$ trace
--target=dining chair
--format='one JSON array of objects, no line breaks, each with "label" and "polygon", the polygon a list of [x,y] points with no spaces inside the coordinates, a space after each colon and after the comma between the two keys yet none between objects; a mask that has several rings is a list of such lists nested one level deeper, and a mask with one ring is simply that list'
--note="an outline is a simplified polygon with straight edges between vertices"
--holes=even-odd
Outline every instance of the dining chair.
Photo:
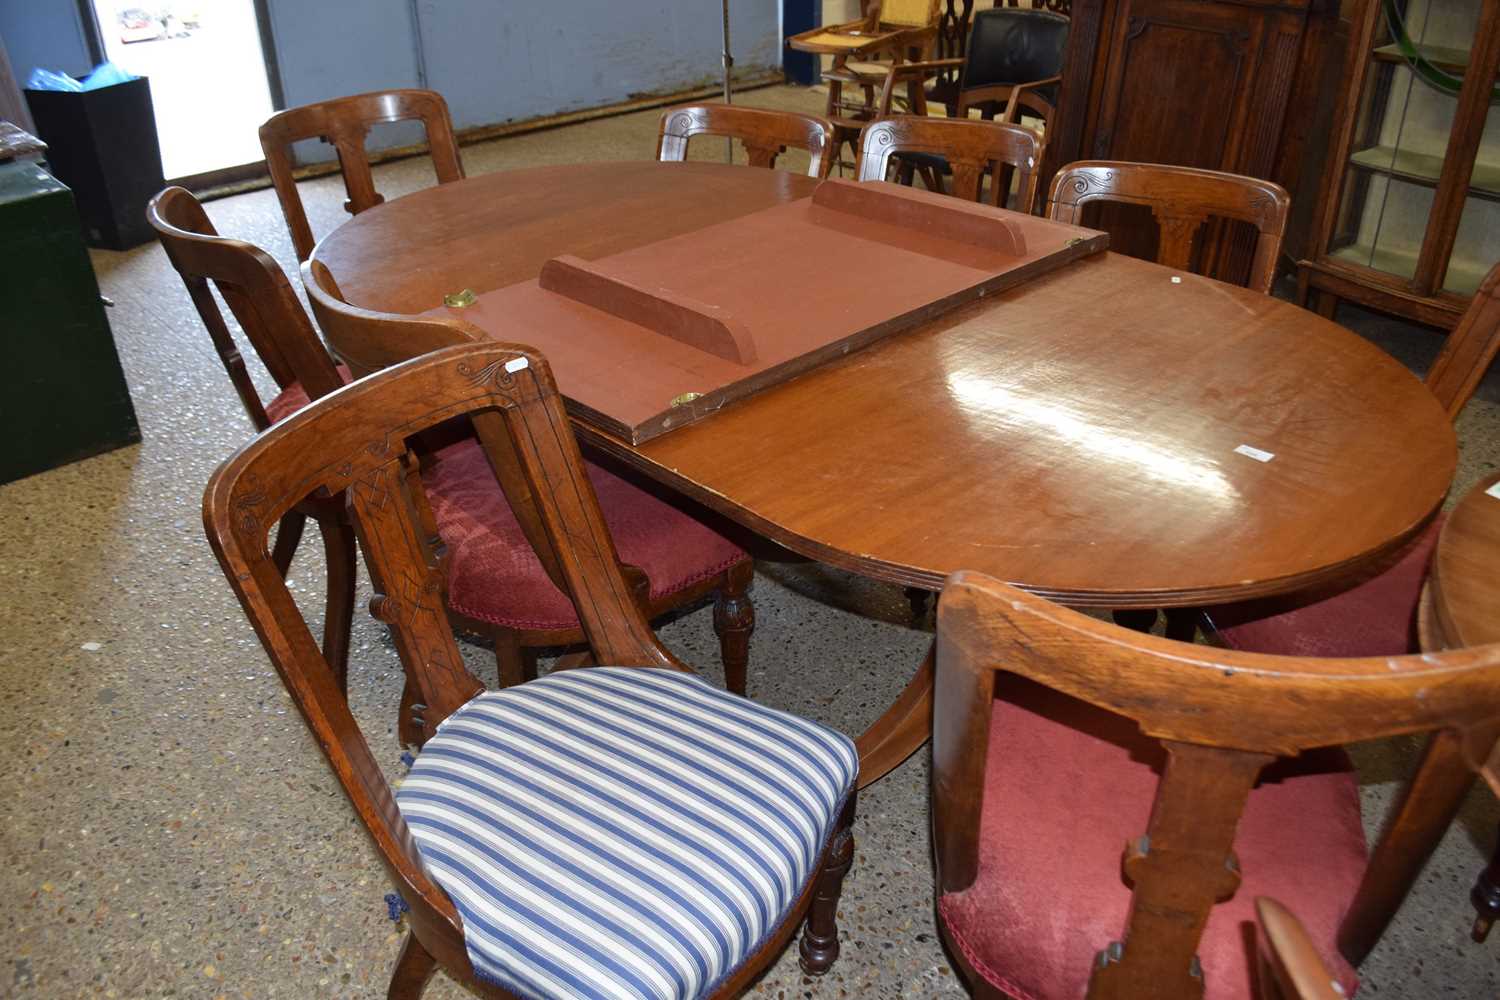
[{"label": "dining chair", "polygon": [[940,928],[977,996],[1051,998],[1250,998],[1256,958],[1247,934],[1256,897],[1271,895],[1299,913],[1320,956],[1349,995],[1357,977],[1336,946],[1337,929],[1368,871],[1357,778],[1340,747],[1352,742],[1433,730],[1493,738],[1500,711],[1500,644],[1419,657],[1339,660],[1274,657],[1176,642],[1093,619],[973,572],[950,576],[939,601],[933,726],[932,813]]},{"label": "dining chair", "polygon": [[[261,432],[320,397],[341,387],[351,378],[347,368],[334,365],[279,264],[260,248],[242,241],[220,237],[195,195],[180,187],[170,187],[157,194],[147,206],[147,219],[158,234],[169,262],[178,273],[255,431]],[[286,576],[309,516],[317,522],[325,545],[326,593],[323,652],[343,683],[346,667],[354,597],[355,539],[343,513],[342,499],[308,496],[285,513],[278,526],[271,559],[281,576]],[[261,397],[209,285],[216,287],[245,336],[280,391],[267,401]]]},{"label": "dining chair", "polygon": [[[733,997],[773,960],[806,917],[799,953],[805,972],[824,973],[838,955],[836,912],[842,879],[851,862],[857,755],[847,736],[708,686],[657,642],[625,579],[546,359],[523,348],[489,342],[442,349],[370,377],[312,404],[247,445],[214,473],[204,499],[205,530],[227,578],[409,911],[409,929],[386,994],[393,1000],[416,999],[439,967],[486,997]],[[489,692],[466,670],[443,611],[444,555],[434,542],[425,483],[408,440],[455,417],[469,417],[491,465],[557,584],[572,595],[598,666],[559,671],[530,684]],[[392,789],[368,740],[265,549],[269,526],[317,488],[346,497],[377,594],[370,612],[389,626],[413,699],[403,700],[423,743],[399,789]]]},{"label": "dining chair", "polygon": [[741,140],[751,166],[773,168],[777,158],[788,146],[806,150],[810,157],[808,176],[826,178],[832,166],[834,127],[826,118],[802,113],[708,103],[668,108],[661,116],[657,144],[657,160],[665,162],[686,161],[689,140],[696,135],[720,136]]},{"label": "dining chair", "polygon": [[[448,547],[448,609],[454,625],[493,640],[500,683],[507,687],[535,677],[538,649],[579,644],[585,639],[578,611],[532,553],[537,544],[495,485],[479,448],[469,439],[436,451],[427,485],[439,533]],[[754,627],[754,610],[748,593],[754,577],[753,559],[746,551],[688,511],[674,495],[641,487],[594,460],[584,464],[649,621],[713,596],[713,620],[728,689],[742,696],[746,691],[750,641]],[[489,341],[482,332],[456,318],[400,316],[360,309],[345,302],[333,276],[321,262],[306,262],[301,273],[311,306],[331,345],[361,376],[446,345]]]},{"label": "dining chair", "polygon": [[943,100],[950,118],[967,118],[977,109],[983,119],[1019,123],[1026,114],[1050,124],[1054,121],[1058,90],[1066,54],[1070,18],[1049,11],[999,7],[974,12],[963,57],[894,63],[887,69],[878,104],[878,116],[893,114],[893,102],[906,92],[912,114],[925,115],[930,92],[924,89],[920,96],[910,88],[913,82],[920,84],[940,74],[957,73],[956,84]]},{"label": "dining chair", "polygon": [[[1417,619],[1422,589],[1444,519],[1440,514],[1379,572],[1337,594],[1300,595],[1211,607],[1203,611],[1205,629],[1216,642],[1233,649],[1288,655],[1341,657],[1398,655],[1418,650]],[[1424,382],[1451,419],[1456,420],[1500,351],[1500,267],[1497,263],[1484,278],[1459,323],[1448,335]]]},{"label": "dining chair", "polygon": [[1188,271],[1192,265],[1195,237],[1210,216],[1243,221],[1255,226],[1258,233],[1246,287],[1269,295],[1291,202],[1286,190],[1274,182],[1224,172],[1180,166],[1109,161],[1079,161],[1065,167],[1053,178],[1048,197],[1049,218],[1074,225],[1082,224],[1083,206],[1093,202],[1123,203],[1148,206],[1160,229],[1156,263]]},{"label": "dining chair", "polygon": [[1259,994],[1262,1000],[1348,1000],[1336,978],[1328,970],[1307,932],[1295,915],[1274,899],[1262,897],[1255,900],[1259,965]]},{"label": "dining chair", "polygon": [[269,171],[299,262],[311,256],[315,241],[293,176],[292,143],[317,138],[334,146],[348,197],[344,207],[352,216],[385,201],[376,190],[364,141],[375,124],[414,120],[422,121],[438,183],[449,183],[465,177],[446,102],[440,94],[428,90],[406,89],[354,95],[280,111],[260,126],[259,135]]},{"label": "dining chair", "polygon": [[[894,165],[901,174],[898,179],[909,183],[911,165],[893,163],[896,154],[927,154],[941,156],[952,172],[951,194],[969,201],[980,200],[986,175],[989,179],[987,200],[993,205],[1002,205],[1011,186],[1010,173],[1013,168],[1018,174],[1017,210],[1029,213],[1036,197],[1038,167],[1042,150],[1040,137],[1033,130],[1016,124],[971,120],[898,116],[879,120],[866,126],[861,134],[858,177],[859,181],[886,180]],[[925,182],[937,190],[943,190],[941,181],[930,178]]]}]

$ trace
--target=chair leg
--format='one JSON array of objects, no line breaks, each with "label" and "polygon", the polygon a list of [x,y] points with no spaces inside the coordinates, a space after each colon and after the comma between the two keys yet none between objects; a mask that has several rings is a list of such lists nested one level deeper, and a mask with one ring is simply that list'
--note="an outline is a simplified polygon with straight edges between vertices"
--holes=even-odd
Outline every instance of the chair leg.
[{"label": "chair leg", "polygon": [[1170,608],[1164,610],[1165,620],[1165,634],[1166,638],[1184,642],[1193,642],[1197,635],[1200,612],[1197,608]]},{"label": "chair leg", "polygon": [[713,626],[719,642],[727,689],[742,696],[746,694],[750,639],[755,625],[754,607],[747,593],[753,581],[753,563],[747,560],[729,569],[724,585],[716,592],[713,613]]},{"label": "chair leg", "polygon": [[348,660],[354,607],[356,544],[352,527],[344,516],[331,514],[318,519],[318,525],[324,541],[327,579],[323,645],[323,655],[332,668],[341,693],[347,693]]},{"label": "chair leg", "polygon": [[436,961],[419,942],[414,934],[408,933],[392,973],[387,995],[388,1000],[418,1000],[436,971]]},{"label": "chair leg", "polygon": [[1157,609],[1119,609],[1112,612],[1113,619],[1116,625],[1140,632],[1150,632],[1157,620],[1158,614]]},{"label": "chair leg", "polygon": [[911,609],[913,625],[920,626],[926,619],[929,600],[932,595],[929,591],[916,587],[905,587],[904,592]]},{"label": "chair leg", "polygon": [[404,685],[398,712],[398,740],[401,746],[420,747],[426,739],[417,720],[416,704],[420,694],[408,678]]},{"label": "chair leg", "polygon": [[515,686],[537,677],[537,656],[534,650],[524,646],[511,634],[497,634],[494,639],[494,647],[497,666],[499,687],[503,688]]},{"label": "chair leg", "polygon": [[855,812],[855,793],[851,791],[822,870],[817,876],[817,882],[799,948],[800,966],[807,975],[822,975],[828,971],[838,956],[837,910],[844,879],[852,863],[854,847],[852,829]]},{"label": "chair leg", "polygon": [[285,578],[304,529],[306,516],[298,511],[290,511],[282,516],[278,525],[276,537],[271,556],[274,565],[281,576]]},{"label": "chair leg", "polygon": [[1471,933],[1472,940],[1482,943],[1486,940],[1495,921],[1500,918],[1500,838],[1497,838],[1496,850],[1488,866],[1478,877],[1471,891],[1471,902],[1477,912]]}]

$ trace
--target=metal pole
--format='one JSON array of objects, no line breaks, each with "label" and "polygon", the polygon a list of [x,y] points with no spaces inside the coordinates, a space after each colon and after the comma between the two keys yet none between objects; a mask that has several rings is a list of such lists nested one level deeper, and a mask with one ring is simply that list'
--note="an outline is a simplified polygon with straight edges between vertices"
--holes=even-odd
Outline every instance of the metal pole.
[{"label": "metal pole", "polygon": [[[723,65],[723,97],[725,105],[732,104],[731,77],[731,72],[733,61],[731,54],[730,41],[729,0],[722,0],[722,21],[723,43],[722,61]],[[726,138],[726,163],[732,162],[733,156],[733,140]]]}]

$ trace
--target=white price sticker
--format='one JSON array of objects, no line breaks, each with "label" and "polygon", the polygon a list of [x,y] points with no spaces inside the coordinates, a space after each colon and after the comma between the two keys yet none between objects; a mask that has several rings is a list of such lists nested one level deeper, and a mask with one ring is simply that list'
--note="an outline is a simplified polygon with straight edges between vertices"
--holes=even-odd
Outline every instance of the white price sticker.
[{"label": "white price sticker", "polygon": [[514,373],[520,371],[529,367],[529,360],[524,357],[519,357],[505,363],[504,370],[508,373]]},{"label": "white price sticker", "polygon": [[1247,444],[1241,444],[1234,449],[1234,452],[1263,463],[1268,462],[1275,457],[1273,453],[1259,449]]}]

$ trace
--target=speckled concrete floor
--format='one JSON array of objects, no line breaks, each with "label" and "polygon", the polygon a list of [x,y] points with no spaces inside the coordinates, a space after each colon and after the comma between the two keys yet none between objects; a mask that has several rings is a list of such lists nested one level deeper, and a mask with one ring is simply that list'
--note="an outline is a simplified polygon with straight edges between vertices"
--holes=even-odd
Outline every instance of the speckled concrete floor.
[{"label": "speckled concrete floor", "polygon": [[[4,800],[0,996],[380,997],[400,936],[385,914],[382,871],[214,564],[199,523],[200,496],[211,469],[250,432],[181,286],[157,245],[94,257],[145,436],[143,444],[0,488],[0,734],[12,763],[0,779]],[[754,591],[758,615],[750,683],[756,697],[857,733],[894,696],[930,638],[910,627],[901,593],[821,568],[766,565]],[[829,978],[808,982],[789,953],[757,987],[758,995],[904,997],[963,995],[935,937],[926,823],[926,760],[919,755],[861,797],[857,861],[843,896],[843,956]],[[1475,794],[1392,929],[1365,966],[1365,996],[1488,997],[1500,994],[1496,947],[1468,944],[1466,890],[1491,843],[1499,813],[1491,799]],[[648,112],[471,147],[464,156],[471,173],[588,159],[650,158],[656,115]],[[362,616],[353,639],[356,706],[374,746],[394,767],[399,750],[390,726],[400,688],[397,658],[372,621]],[[209,211],[223,232],[259,243],[289,267],[295,258],[269,190],[214,202]],[[1463,418],[1460,490],[1500,461],[1500,389],[1493,378]],[[1359,754],[1372,829],[1411,759],[1410,743],[1371,747]],[[1345,318],[1419,370],[1438,344],[1428,332],[1350,311]],[[664,628],[664,639],[691,663],[716,663],[708,612],[698,609]],[[315,229],[324,233],[342,217],[335,179],[303,185]],[[382,189],[394,195],[432,182],[425,160],[380,168]],[[316,539],[302,551],[291,575],[315,612],[321,598]],[[746,103],[816,108],[816,95],[782,87],[748,95]],[[465,995],[442,980],[428,992],[434,998]],[[469,647],[476,671],[491,669],[487,652]]]}]

